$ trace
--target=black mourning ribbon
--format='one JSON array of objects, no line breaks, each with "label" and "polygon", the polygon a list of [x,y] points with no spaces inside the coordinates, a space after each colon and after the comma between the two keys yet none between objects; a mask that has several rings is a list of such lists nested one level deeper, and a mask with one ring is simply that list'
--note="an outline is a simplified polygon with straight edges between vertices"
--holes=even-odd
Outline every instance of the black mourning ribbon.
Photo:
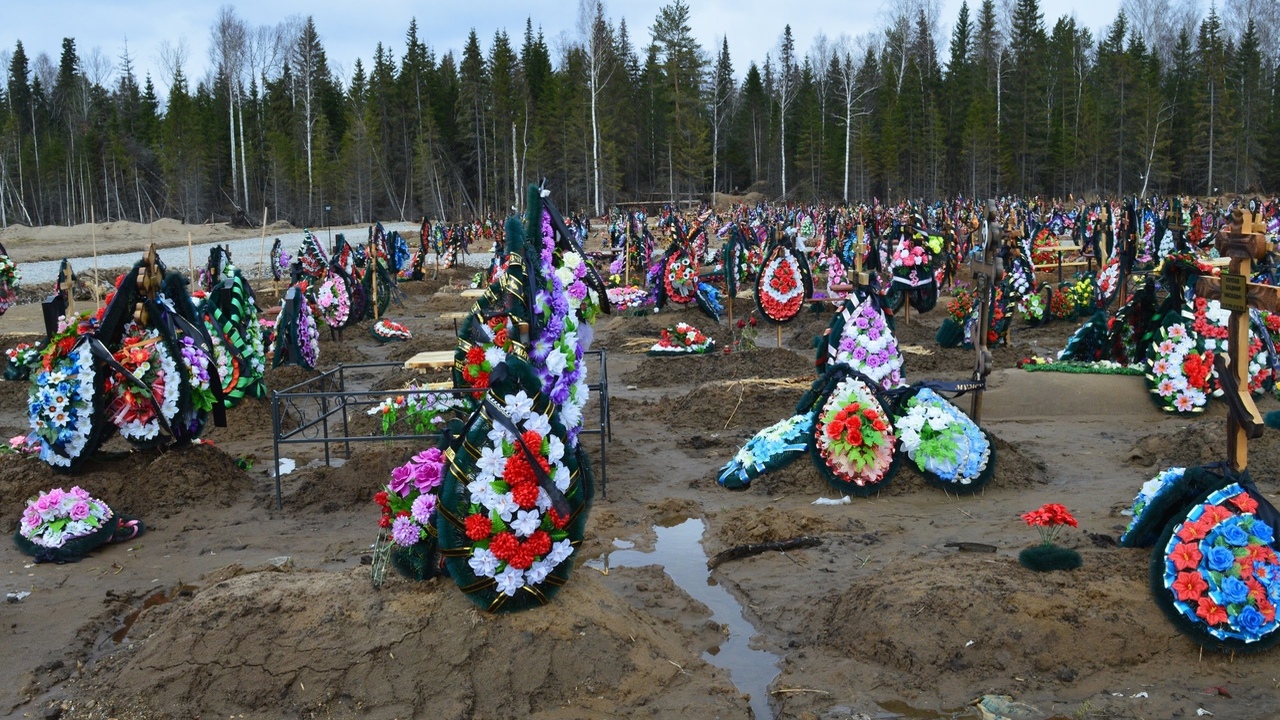
[{"label": "black mourning ribbon", "polygon": [[152,390],[115,359],[111,351],[95,336],[86,336],[92,355],[111,369],[145,392],[148,400],[156,414],[157,421],[166,434],[173,435],[172,430],[164,416]]},{"label": "black mourning ribbon", "polygon": [[607,297],[606,286],[592,264],[588,262],[586,254],[574,235],[570,233],[562,215],[550,197],[543,198],[544,207],[548,212],[554,230],[562,237],[572,250],[582,258],[587,270],[586,282],[596,291],[600,299],[601,310],[607,314],[611,313],[611,306]]},{"label": "black mourning ribbon", "polygon": [[211,389],[214,396],[213,416],[216,427],[226,427],[226,417],[222,382],[216,367],[216,357],[213,350],[212,340],[202,322],[198,327],[174,312],[166,312],[167,308],[159,307],[157,303],[149,301],[151,307],[150,312],[155,316],[161,318],[160,331],[176,347],[180,342],[177,338],[175,328],[179,329],[187,336],[192,338],[198,348],[209,358],[208,369]]},{"label": "black mourning ribbon", "polygon": [[[486,396],[480,404],[491,421],[515,437],[515,444],[522,452],[532,469],[541,488],[546,491],[557,514],[565,518],[569,517],[572,511],[566,497],[556,486],[550,477],[538,462],[538,454],[528,447],[514,422]],[[504,362],[491,371],[490,378],[491,387],[507,378],[509,373]]]}]

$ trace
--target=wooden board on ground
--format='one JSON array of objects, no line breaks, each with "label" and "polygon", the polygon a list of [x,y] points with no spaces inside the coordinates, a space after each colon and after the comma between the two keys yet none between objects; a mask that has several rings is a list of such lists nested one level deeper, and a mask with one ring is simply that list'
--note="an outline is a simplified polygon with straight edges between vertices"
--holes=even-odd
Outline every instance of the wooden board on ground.
[{"label": "wooden board on ground", "polygon": [[442,351],[429,351],[421,352],[406,360],[404,364],[405,369],[436,369],[452,367],[455,355],[455,350],[444,350]]},{"label": "wooden board on ground", "polygon": [[446,320],[464,320],[470,315],[470,311],[457,311],[453,312],[447,312],[439,314],[439,319]]},{"label": "wooden board on ground", "polygon": [[470,288],[462,291],[459,296],[468,299],[476,299],[482,297],[486,291],[484,289]]}]

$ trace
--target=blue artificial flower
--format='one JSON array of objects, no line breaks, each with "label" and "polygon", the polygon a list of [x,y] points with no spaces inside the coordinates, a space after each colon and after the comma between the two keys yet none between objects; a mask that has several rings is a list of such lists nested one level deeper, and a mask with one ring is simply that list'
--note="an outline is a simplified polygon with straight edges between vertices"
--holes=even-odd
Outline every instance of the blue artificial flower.
[{"label": "blue artificial flower", "polygon": [[1260,520],[1255,519],[1250,529],[1253,535],[1264,544],[1268,545],[1272,543],[1274,539],[1274,534],[1273,529],[1266,523]]},{"label": "blue artificial flower", "polygon": [[1237,546],[1244,546],[1248,544],[1249,538],[1249,533],[1247,532],[1236,523],[1229,523],[1224,523],[1220,530],[1221,535],[1230,545]]},{"label": "blue artificial flower", "polygon": [[1235,557],[1233,552],[1229,548],[1223,547],[1212,547],[1205,556],[1207,565],[1211,570],[1219,572],[1224,572],[1231,568],[1235,562]]},{"label": "blue artificial flower", "polygon": [[1224,604],[1236,604],[1244,602],[1248,597],[1249,589],[1247,585],[1240,580],[1233,577],[1228,577],[1223,580],[1219,589]]},{"label": "blue artificial flower", "polygon": [[1260,630],[1266,623],[1264,616],[1252,606],[1247,606],[1239,612],[1234,619],[1234,624],[1240,631],[1254,637],[1258,636]]}]

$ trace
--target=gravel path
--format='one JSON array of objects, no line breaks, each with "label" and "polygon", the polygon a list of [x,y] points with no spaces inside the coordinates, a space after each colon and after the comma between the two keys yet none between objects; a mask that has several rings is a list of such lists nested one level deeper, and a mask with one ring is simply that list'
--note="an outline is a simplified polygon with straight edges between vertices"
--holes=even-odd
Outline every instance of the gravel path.
[{"label": "gravel path", "polygon": [[[197,268],[207,263],[209,250],[216,245],[228,245],[233,258],[242,271],[251,276],[257,277],[259,257],[263,252],[261,235],[257,235],[235,240],[203,243],[191,246]],[[56,278],[61,261],[21,263],[19,268],[23,284],[52,283]],[[294,256],[303,241],[303,231],[278,235],[269,235],[266,240],[266,255],[262,258],[264,275],[269,273],[270,249],[276,237],[280,238],[285,251]],[[133,252],[98,256],[98,267],[102,270],[131,266],[140,258],[145,246]],[[190,265],[187,247],[173,247],[158,250],[161,260],[174,269],[186,269]],[[76,273],[83,277],[91,277],[94,264],[92,255],[69,258]],[[387,231],[398,231],[408,240],[416,237],[419,226],[413,223],[383,223]],[[491,254],[487,252],[469,254],[463,258],[463,264],[474,267],[487,267]],[[348,230],[349,239],[363,241],[366,236],[352,237]],[[328,246],[328,235],[321,232],[320,236]]]}]

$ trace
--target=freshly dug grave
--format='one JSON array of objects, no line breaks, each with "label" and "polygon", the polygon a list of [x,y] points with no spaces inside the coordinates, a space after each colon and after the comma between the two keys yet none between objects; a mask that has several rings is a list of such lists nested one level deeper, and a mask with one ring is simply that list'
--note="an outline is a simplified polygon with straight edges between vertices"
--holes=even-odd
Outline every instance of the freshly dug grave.
[{"label": "freshly dug grave", "polygon": [[259,716],[268,707],[276,717],[488,717],[492,718],[631,717],[747,717],[746,704],[722,672],[690,653],[676,632],[602,588],[591,572],[579,571],[551,605],[536,611],[496,616],[484,615],[443,578],[419,585],[391,577],[381,591],[372,587],[367,566],[344,572],[257,572],[233,577],[197,591],[193,597],[144,610],[129,634],[138,640],[103,660],[79,692],[98,699],[92,708],[73,707],[63,718],[147,717],[162,718]]}]

